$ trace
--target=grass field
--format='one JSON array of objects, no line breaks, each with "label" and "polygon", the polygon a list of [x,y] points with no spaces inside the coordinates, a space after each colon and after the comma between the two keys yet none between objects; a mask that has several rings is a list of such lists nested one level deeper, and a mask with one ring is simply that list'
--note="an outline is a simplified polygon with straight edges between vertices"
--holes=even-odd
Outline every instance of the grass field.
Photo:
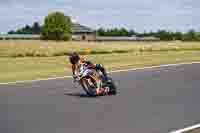
[{"label": "grass field", "polygon": [[[8,82],[20,80],[31,80],[40,78],[44,78],[55,77],[60,76],[71,75],[71,67],[68,62],[67,58],[63,56],[60,56],[56,57],[35,57],[13,58],[0,58],[0,83],[4,82]],[[86,57],[95,63],[100,63],[104,64],[108,71],[115,70],[131,68],[143,67],[146,66],[151,66],[163,64],[189,62],[196,61],[200,61],[200,51],[179,51],[175,52],[172,51],[168,52],[151,52],[135,53],[113,54],[90,55]]]},{"label": "grass field", "polygon": [[122,53],[143,52],[149,52],[168,51],[200,51],[200,43],[198,42],[178,42],[180,41],[172,42],[97,42],[99,43],[91,42],[56,42],[48,41],[50,42],[44,41],[11,41],[5,40],[7,41],[0,41],[0,57],[45,57],[62,56],[66,55],[71,52],[73,51],[77,51],[81,54],[101,54]]},{"label": "grass field", "polygon": [[97,42],[99,43],[91,42],[56,42],[48,41],[50,42],[38,41],[0,41],[0,82],[4,82],[22,80],[31,80],[41,78],[57,77],[58,76],[71,75],[71,67],[66,56],[63,56],[73,51],[77,51],[85,56],[95,63],[101,63],[105,65],[108,71],[122,69],[140,67],[156,65],[172,63],[180,63],[185,62],[200,61],[200,43],[192,42],[151,42]]},{"label": "grass field", "polygon": [[196,129],[195,129],[191,131],[190,131],[184,133],[200,133],[200,128]]}]

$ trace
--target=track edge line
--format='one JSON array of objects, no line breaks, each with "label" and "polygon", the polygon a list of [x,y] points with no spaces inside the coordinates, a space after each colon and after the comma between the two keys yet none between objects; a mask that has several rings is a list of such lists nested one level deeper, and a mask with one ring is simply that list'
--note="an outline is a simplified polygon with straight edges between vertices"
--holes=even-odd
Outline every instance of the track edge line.
[{"label": "track edge line", "polygon": [[[163,67],[176,66],[184,65],[195,64],[200,64],[200,62],[192,62],[188,63],[184,63],[170,64],[168,64],[155,66],[143,67],[128,69],[117,70],[108,72],[109,73],[116,73],[123,72],[132,71],[141,70],[148,69],[159,68]],[[64,76],[62,77],[48,78],[44,79],[28,80],[16,81],[14,82],[0,83],[0,85],[17,84],[20,83],[29,83],[34,82],[45,81],[52,80],[61,79],[68,78],[72,78],[72,76]]]},{"label": "track edge line", "polygon": [[181,129],[170,132],[171,133],[183,133],[193,130],[200,128],[200,124],[196,124],[196,125],[191,126]]}]

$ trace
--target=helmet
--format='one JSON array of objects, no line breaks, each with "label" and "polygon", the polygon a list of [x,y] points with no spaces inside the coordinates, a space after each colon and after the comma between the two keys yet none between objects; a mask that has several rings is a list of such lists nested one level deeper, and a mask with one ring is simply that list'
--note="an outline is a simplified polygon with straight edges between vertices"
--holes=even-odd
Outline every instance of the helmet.
[{"label": "helmet", "polygon": [[80,59],[79,55],[75,52],[71,53],[69,56],[69,60],[71,64],[75,64],[78,63],[78,62]]}]

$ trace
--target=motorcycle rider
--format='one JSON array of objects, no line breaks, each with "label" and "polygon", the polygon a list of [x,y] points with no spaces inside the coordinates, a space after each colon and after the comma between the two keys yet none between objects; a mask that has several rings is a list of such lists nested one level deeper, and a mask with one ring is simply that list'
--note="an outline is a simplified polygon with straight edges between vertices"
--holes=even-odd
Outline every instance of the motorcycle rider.
[{"label": "motorcycle rider", "polygon": [[[72,65],[72,69],[73,79],[75,80],[77,77],[79,70],[80,67],[84,65],[87,69],[91,69],[100,70],[103,74],[105,79],[103,80],[107,81],[107,74],[104,67],[100,64],[94,64],[91,62],[87,60],[83,57],[81,57],[75,52],[71,53],[69,56],[69,60]],[[107,89],[103,88],[97,88],[96,91],[96,95],[101,95],[110,93],[108,92],[110,91],[106,88]]]}]

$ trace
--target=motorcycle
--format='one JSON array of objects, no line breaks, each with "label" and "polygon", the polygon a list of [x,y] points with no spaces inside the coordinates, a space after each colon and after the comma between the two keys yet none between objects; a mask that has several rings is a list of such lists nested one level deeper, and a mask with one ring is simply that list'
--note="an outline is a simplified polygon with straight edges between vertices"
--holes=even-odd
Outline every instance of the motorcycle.
[{"label": "motorcycle", "polygon": [[107,94],[108,95],[115,95],[117,93],[115,84],[114,83],[111,77],[108,77],[105,81],[105,76],[103,74],[100,70],[91,69],[87,69],[87,68],[83,66],[81,67],[80,68],[79,74],[74,78],[76,79],[75,81],[79,83],[82,87],[84,91],[85,91],[87,95],[92,96],[96,96],[96,90],[97,88],[101,88],[108,89],[109,90]]}]

